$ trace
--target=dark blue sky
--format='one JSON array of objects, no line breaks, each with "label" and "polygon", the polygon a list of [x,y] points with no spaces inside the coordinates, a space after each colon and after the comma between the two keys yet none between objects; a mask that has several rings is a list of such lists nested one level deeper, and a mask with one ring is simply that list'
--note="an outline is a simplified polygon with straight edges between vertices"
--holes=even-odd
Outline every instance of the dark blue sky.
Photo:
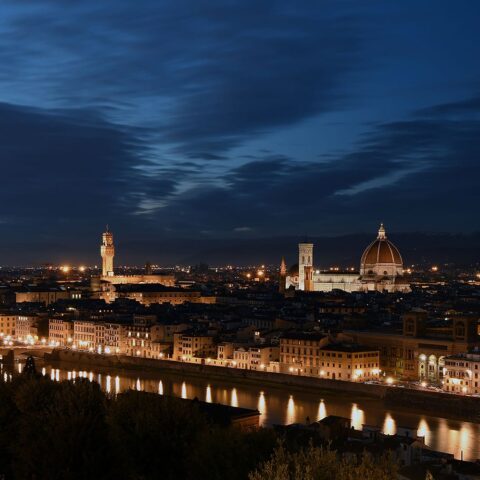
[{"label": "dark blue sky", "polygon": [[126,241],[195,237],[203,239],[287,235],[335,235],[356,232],[375,232],[381,220],[393,231],[468,232],[479,230],[480,118],[479,1],[301,1],[95,0],[70,1],[6,0],[0,7],[0,151],[2,182],[0,190],[0,262],[21,258],[22,249],[39,249],[52,244],[78,249],[98,243],[98,234],[107,222]]}]

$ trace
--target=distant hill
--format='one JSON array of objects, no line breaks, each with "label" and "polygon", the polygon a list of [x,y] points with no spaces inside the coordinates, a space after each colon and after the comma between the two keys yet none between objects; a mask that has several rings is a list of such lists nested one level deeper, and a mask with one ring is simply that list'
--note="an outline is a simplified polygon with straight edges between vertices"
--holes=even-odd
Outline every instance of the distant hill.
[{"label": "distant hill", "polygon": [[[302,237],[242,238],[214,239],[200,238],[170,238],[166,237],[141,241],[122,241],[120,231],[116,239],[116,264],[144,264],[146,260],[166,266],[196,264],[202,261],[212,265],[278,264],[284,255],[288,264],[296,263],[297,245]],[[480,232],[471,234],[389,233],[388,237],[399,249],[406,265],[419,262],[470,264],[474,262],[480,262]],[[77,239],[76,244],[62,245],[44,242],[29,241],[19,245],[9,246],[0,244],[0,265],[20,265],[69,262],[73,264],[79,263],[100,264],[98,238]],[[337,264],[344,267],[352,266],[357,267],[364,249],[376,236],[369,234],[353,234],[333,237],[308,237],[315,244],[314,257],[315,265],[322,268]]]},{"label": "distant hill", "polygon": [[[278,264],[283,255],[289,264],[296,262],[297,247],[300,237],[276,237],[272,238],[242,239],[189,239],[163,240],[158,243],[158,250],[155,256],[153,245],[148,247],[143,242],[138,244],[132,242],[125,246],[136,260],[139,255],[132,252],[152,251],[152,260],[164,264],[193,264],[202,261],[213,265],[234,264],[243,265],[264,263],[269,264]],[[388,235],[389,239],[398,247],[406,264],[421,262],[444,263],[470,263],[480,261],[480,232],[470,235],[452,234],[401,233]],[[307,240],[315,244],[314,257],[315,265],[323,268],[336,264],[343,266],[358,266],[363,251],[370,242],[374,240],[374,236],[365,234],[353,234],[336,237],[311,237]]]}]

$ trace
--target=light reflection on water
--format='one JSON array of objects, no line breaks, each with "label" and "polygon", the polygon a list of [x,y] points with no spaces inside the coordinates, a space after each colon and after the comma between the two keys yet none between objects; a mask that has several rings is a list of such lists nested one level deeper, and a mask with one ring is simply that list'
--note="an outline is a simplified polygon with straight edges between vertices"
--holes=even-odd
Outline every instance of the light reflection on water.
[{"label": "light reflection on water", "polygon": [[263,391],[262,390],[259,394],[258,399],[257,409],[260,413],[260,424],[265,426],[266,422],[266,413],[267,413],[265,396]]},{"label": "light reflection on water", "polygon": [[295,423],[295,403],[292,395],[291,394],[288,401],[287,410],[285,424],[290,424]]},{"label": "light reflection on water", "polygon": [[[319,420],[328,415],[337,415],[350,418],[352,427],[360,430],[364,424],[376,425],[385,433],[390,435],[395,433],[398,425],[417,429],[418,435],[425,437],[425,444],[436,450],[452,453],[458,458],[473,460],[480,458],[480,424],[447,419],[391,409],[387,411],[380,400],[354,397],[333,392],[325,392],[321,395],[299,391],[292,392],[287,389],[271,388],[267,391],[258,387],[217,380],[181,377],[176,374],[153,373],[147,375],[111,369],[97,368],[94,372],[78,371],[68,368],[53,368],[48,365],[42,366],[41,373],[55,381],[68,380],[74,381],[78,378],[84,378],[93,381],[94,377],[106,392],[116,394],[128,389],[178,396],[184,398],[197,398],[228,405],[257,409],[260,413],[260,423],[265,426],[288,423],[305,422],[306,418]],[[6,382],[11,381],[11,371],[4,367],[1,379]]]},{"label": "light reflection on water", "polygon": [[365,420],[365,416],[363,410],[359,409],[356,403],[353,403],[351,409],[351,413],[350,417],[351,421],[351,425],[354,429],[358,430],[362,430],[362,426],[366,423]]},{"label": "light reflection on water", "polygon": [[394,435],[396,432],[396,423],[389,412],[387,412],[383,425],[383,427],[382,432],[386,435]]},{"label": "light reflection on water", "polygon": [[231,406],[236,407],[238,407],[238,401],[237,392],[236,388],[232,388],[231,397],[231,403],[230,401]]},{"label": "light reflection on water", "polygon": [[327,416],[327,413],[325,403],[323,399],[321,399],[319,406],[317,418],[317,421],[321,420]]},{"label": "light reflection on water", "polygon": [[212,403],[212,395],[211,386],[209,385],[207,385],[206,390],[205,401],[208,403]]}]

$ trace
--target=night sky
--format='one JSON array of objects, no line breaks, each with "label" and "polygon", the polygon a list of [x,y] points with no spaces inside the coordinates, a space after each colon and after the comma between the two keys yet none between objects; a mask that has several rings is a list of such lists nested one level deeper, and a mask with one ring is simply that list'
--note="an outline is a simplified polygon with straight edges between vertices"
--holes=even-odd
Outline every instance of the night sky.
[{"label": "night sky", "polygon": [[126,246],[130,241],[155,259],[155,247],[168,239],[195,238],[202,242],[209,240],[308,235],[316,236],[368,232],[373,236],[382,220],[392,232],[468,232],[479,231],[480,118],[479,1],[308,1],[90,0],[74,1],[5,0],[0,7],[0,152],[2,181],[0,191],[0,262],[45,261],[64,255],[68,259],[95,257],[101,231],[107,223]]}]

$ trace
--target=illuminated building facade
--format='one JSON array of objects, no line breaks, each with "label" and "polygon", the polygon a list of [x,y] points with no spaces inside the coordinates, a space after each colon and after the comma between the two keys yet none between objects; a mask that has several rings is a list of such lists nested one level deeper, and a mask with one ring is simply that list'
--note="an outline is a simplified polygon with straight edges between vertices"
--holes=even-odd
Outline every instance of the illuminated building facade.
[{"label": "illuminated building facade", "polygon": [[73,322],[72,321],[60,318],[49,319],[49,343],[50,343],[56,346],[65,346],[73,344],[74,332]]},{"label": "illuminated building facade", "polygon": [[17,316],[15,315],[4,314],[0,314],[0,336],[5,338],[6,337],[13,337],[15,334],[16,324],[17,320]]},{"label": "illuminated building facade", "polygon": [[178,333],[174,334],[173,355],[173,360],[187,360],[196,357],[206,358],[209,357],[215,358],[217,351],[217,347],[213,337],[210,335]]},{"label": "illuminated building facade", "polygon": [[444,378],[443,389],[447,392],[474,395],[480,394],[480,351],[473,353],[458,354],[446,357],[444,365]]},{"label": "illuminated building facade", "polygon": [[299,259],[298,266],[292,267],[286,279],[286,288],[292,287],[299,290],[308,291],[331,291],[337,289],[352,292],[380,291],[385,292],[410,292],[410,287],[403,274],[403,261],[398,249],[387,238],[384,226],[381,224],[376,238],[365,250],[361,258],[359,272],[333,270],[327,271],[316,270],[313,265],[313,243],[299,243]]},{"label": "illuminated building facade", "polygon": [[280,339],[280,371],[284,373],[312,376],[334,380],[363,381],[378,379],[380,374],[379,350],[366,346],[353,344],[332,342],[328,336],[297,333],[287,334]]},{"label": "illuminated building facade", "polygon": [[36,315],[18,315],[16,320],[15,337],[18,341],[26,343],[32,343],[38,341],[40,337],[46,338],[48,334],[47,320]]},{"label": "illuminated building facade", "polygon": [[174,275],[157,275],[151,274],[151,267],[149,266],[145,274],[123,275],[115,275],[114,270],[114,263],[115,249],[113,237],[113,233],[107,229],[102,235],[102,239],[100,247],[100,252],[102,260],[102,276],[92,276],[91,281],[91,288],[94,294],[94,297],[102,299],[108,302],[113,302],[117,297],[116,285],[149,284],[156,284],[171,287],[175,286],[175,279]]},{"label": "illuminated building facade", "polygon": [[446,356],[467,352],[471,350],[478,345],[477,326],[477,319],[457,317],[444,321],[445,325],[440,327],[435,324],[431,325],[428,321],[426,310],[414,309],[403,316],[403,333],[393,333],[389,331],[345,331],[341,336],[351,341],[377,348],[380,352],[380,366],[381,370],[396,377],[411,380],[423,380],[438,384],[442,380],[445,361]]}]

